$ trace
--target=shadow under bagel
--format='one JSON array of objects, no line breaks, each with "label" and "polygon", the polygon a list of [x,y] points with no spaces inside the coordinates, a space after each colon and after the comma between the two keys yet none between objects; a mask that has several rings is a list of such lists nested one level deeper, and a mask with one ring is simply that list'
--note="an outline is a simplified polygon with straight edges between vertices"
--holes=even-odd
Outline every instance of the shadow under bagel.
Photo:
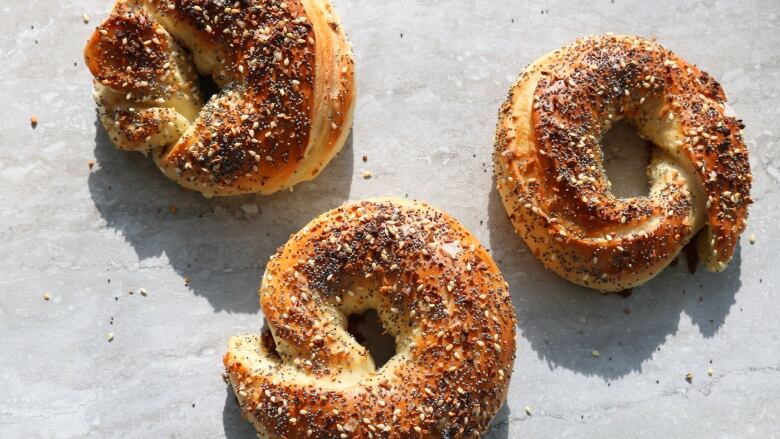
[{"label": "shadow under bagel", "polygon": [[148,259],[164,257],[182,278],[183,287],[207,299],[214,311],[257,313],[257,295],[249,292],[256,292],[268,257],[294,233],[315,216],[341,204],[348,199],[353,176],[353,153],[351,132],[341,151],[315,179],[296,185],[293,191],[280,191],[270,195],[248,195],[207,198],[199,193],[183,189],[163,175],[150,158],[139,153],[117,150],[109,139],[100,121],[95,118],[95,165],[87,180],[92,201],[108,229],[113,229],[131,245],[140,263]]},{"label": "shadow under bagel", "polygon": [[[525,338],[539,358],[545,361],[550,369],[562,367],[587,376],[597,376],[607,382],[634,372],[642,372],[642,365],[662,347],[669,336],[677,332],[682,311],[687,315],[705,338],[713,337],[725,321],[740,288],[740,246],[736,248],[733,259],[726,270],[720,273],[713,273],[700,266],[692,274],[687,267],[684,248],[673,262],[647,283],[622,293],[606,294],[570,283],[544,267],[527,248],[521,237],[516,234],[494,185],[490,187],[488,228],[492,253],[510,287],[516,312],[519,337]],[[612,192],[618,196],[647,196],[649,185],[644,171],[649,161],[651,144],[639,138],[629,124],[618,124],[603,137],[602,145],[605,155],[605,168],[612,183]],[[598,358],[594,358],[593,351],[599,352]]]}]

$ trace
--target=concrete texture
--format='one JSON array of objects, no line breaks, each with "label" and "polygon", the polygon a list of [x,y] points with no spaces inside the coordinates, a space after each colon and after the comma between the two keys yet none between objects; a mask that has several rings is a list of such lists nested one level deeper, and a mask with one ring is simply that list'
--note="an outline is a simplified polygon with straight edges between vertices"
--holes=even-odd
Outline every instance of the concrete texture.
[{"label": "concrete texture", "polygon": [[[222,353],[229,335],[259,330],[262,322],[255,293],[267,257],[291,234],[316,215],[347,200],[387,194],[427,200],[456,216],[491,249],[511,286],[518,317],[518,354],[508,402],[487,437],[754,438],[780,437],[780,308],[778,293],[780,152],[777,104],[780,99],[780,4],[776,1],[550,1],[394,1],[336,0],[336,5],[356,50],[359,94],[351,143],[316,181],[274,196],[211,200],[179,190],[143,156],[114,150],[96,120],[89,76],[80,56],[85,40],[112,5],[106,0],[0,1],[0,291],[0,437],[88,437],[253,437],[220,377]],[[723,274],[688,273],[684,260],[627,297],[601,295],[569,284],[543,269],[514,234],[493,187],[490,156],[497,109],[520,70],[533,59],[580,36],[608,31],[651,36],[720,79],[743,121],[755,179],[751,220],[735,259]],[[40,119],[36,130],[29,127],[32,114]],[[371,170],[375,178],[363,180],[362,170]]]}]

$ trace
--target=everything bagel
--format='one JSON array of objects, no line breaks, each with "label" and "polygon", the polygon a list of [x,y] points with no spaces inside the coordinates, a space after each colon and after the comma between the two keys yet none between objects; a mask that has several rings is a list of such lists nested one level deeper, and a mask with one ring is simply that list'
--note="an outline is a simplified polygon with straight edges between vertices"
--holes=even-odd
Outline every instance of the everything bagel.
[{"label": "everything bagel", "polygon": [[[261,307],[270,328],[270,336],[244,335],[231,338],[223,363],[244,415],[254,424],[261,438],[448,438],[480,436],[503,403],[512,371],[515,347],[515,317],[507,287],[493,259],[471,234],[450,216],[425,204],[395,199],[378,199],[346,205],[317,217],[289,240],[269,261],[260,290]],[[346,316],[375,308],[386,331],[396,339],[396,355],[377,371],[371,356],[346,330]]]},{"label": "everything bagel", "polygon": [[[118,0],[110,16],[96,30],[85,48],[85,60],[94,78],[95,97],[101,120],[114,144],[121,149],[150,152],[161,171],[179,184],[209,196],[258,192],[267,194],[315,177],[342,147],[350,129],[354,102],[354,65],[350,46],[328,0],[265,0],[228,2],[213,0]],[[204,106],[197,73],[211,76],[220,89]]]},{"label": "everything bagel", "polygon": [[[547,267],[571,282],[606,291],[616,291],[642,284],[660,272],[698,231],[704,228],[697,241],[699,255],[705,266],[712,271],[722,271],[731,259],[746,222],[752,178],[746,148],[741,137],[742,122],[730,116],[723,90],[711,76],[650,40],[638,37],[609,35],[585,38],[539,59],[523,71],[500,110],[494,154],[497,186],[511,221],[534,255]],[[649,196],[619,199],[610,192],[610,184],[603,169],[600,139],[615,121],[624,118],[636,127],[639,134],[656,144],[648,171],[651,187]]]}]

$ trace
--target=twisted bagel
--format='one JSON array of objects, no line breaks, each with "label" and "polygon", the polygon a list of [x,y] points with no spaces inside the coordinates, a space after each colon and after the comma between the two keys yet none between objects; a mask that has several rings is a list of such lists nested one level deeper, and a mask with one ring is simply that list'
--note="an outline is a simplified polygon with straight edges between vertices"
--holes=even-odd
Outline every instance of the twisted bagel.
[{"label": "twisted bagel", "polygon": [[[469,232],[448,215],[425,204],[395,199],[377,199],[346,205],[318,217],[291,238],[269,261],[260,292],[260,302],[272,336],[243,335],[231,338],[224,364],[244,415],[254,424],[261,438],[363,438],[474,437],[483,432],[504,401],[512,369],[515,346],[515,318],[507,287],[493,259]],[[346,330],[346,315],[376,309],[386,331],[395,337],[397,354],[377,371],[371,356]]]},{"label": "twisted bagel", "polygon": [[[497,186],[505,207],[519,235],[544,265],[569,281],[605,291],[619,291],[645,282],[661,271],[699,230],[706,226],[697,242],[700,258],[708,269],[718,272],[726,267],[745,227],[752,179],[746,148],[741,137],[742,122],[728,115],[725,92],[713,78],[654,42],[639,37],[606,35],[578,40],[574,44],[544,56],[525,69],[500,110],[494,155]],[[651,185],[650,196],[618,199],[610,191],[610,184],[604,172],[600,139],[613,122],[624,118],[634,125],[640,135],[656,144],[648,173]]]},{"label": "twisted bagel", "polygon": [[[258,192],[267,194],[315,177],[343,146],[351,124],[354,101],[354,68],[350,47],[328,0],[258,0],[227,2],[219,0],[118,0],[110,16],[98,27],[85,48],[85,60],[95,79],[94,87],[100,118],[114,144],[121,149],[151,152],[158,167],[178,184],[210,196]],[[221,90],[204,105],[197,81],[197,72],[210,75]]]}]

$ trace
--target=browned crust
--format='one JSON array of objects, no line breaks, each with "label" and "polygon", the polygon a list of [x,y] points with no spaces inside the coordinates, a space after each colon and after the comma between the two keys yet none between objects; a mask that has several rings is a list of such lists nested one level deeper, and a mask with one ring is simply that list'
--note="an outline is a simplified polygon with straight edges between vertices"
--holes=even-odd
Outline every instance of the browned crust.
[{"label": "browned crust", "polygon": [[[171,95],[163,86],[165,69],[174,64],[170,54],[173,49],[156,31],[166,28],[199,59],[214,60],[209,67],[216,81],[225,86],[202,110],[186,134],[175,142],[155,146],[154,158],[164,173],[184,186],[211,195],[228,195],[253,192],[269,193],[315,177],[341,147],[349,130],[354,101],[352,52],[339,25],[335,29],[319,24],[322,15],[328,15],[328,23],[339,24],[326,0],[263,0],[226,6],[219,0],[119,0],[112,15],[96,30],[84,53],[96,81],[116,91],[128,92],[126,106],[136,102],[148,103]],[[118,115],[105,119],[109,125],[118,123],[121,130],[127,121]],[[147,44],[137,51],[138,41],[147,42],[153,39],[161,44]],[[112,116],[115,108],[106,108],[105,112]],[[104,106],[112,105],[101,98],[98,102]],[[333,67],[334,59],[338,59],[339,69]],[[308,2],[314,5],[307,10],[303,4]],[[146,125],[155,126],[154,121],[146,121]],[[129,38],[132,44],[121,44]]]},{"label": "browned crust", "polygon": [[[268,437],[303,438],[366,437],[473,437],[484,431],[505,398],[514,358],[515,317],[507,287],[494,261],[476,239],[450,216],[427,205],[400,200],[384,199],[349,204],[320,216],[289,240],[269,262],[261,291],[261,306],[277,343],[289,347],[280,351],[282,360],[263,363],[256,358],[264,349],[256,336],[242,336],[231,340],[231,349],[225,357],[225,365],[245,415]],[[410,335],[403,359],[351,382],[350,374],[361,358],[339,348],[338,328],[322,324],[357,284],[374,291],[378,313],[392,336]]]},{"label": "browned crust", "polygon": [[170,55],[171,47],[168,38],[157,32],[163,29],[144,11],[119,3],[111,15],[95,30],[85,49],[85,61],[95,79],[102,84],[112,89],[142,95],[150,95],[154,97],[166,97],[172,95],[174,84],[162,80],[170,72],[173,61]]},{"label": "browned crust", "polygon": [[[747,151],[741,136],[742,122],[726,115],[725,94],[715,79],[654,42],[643,38],[607,35],[582,39],[537,61],[522,74],[500,111],[495,156],[498,187],[507,210],[521,236],[545,265],[571,281],[603,290],[619,290],[642,283],[659,272],[702,225],[707,224],[713,240],[703,247],[710,268],[722,269],[732,256],[740,234],[744,229],[750,197],[751,177]],[[667,153],[658,161],[671,163],[678,168],[666,176],[652,196],[618,199],[612,194],[602,164],[600,137],[609,128],[611,119],[626,118],[657,143],[663,143]],[[652,127],[674,125],[673,133],[653,133]],[[519,99],[529,98],[530,110],[520,111]],[[530,96],[525,88],[535,86]]]}]

